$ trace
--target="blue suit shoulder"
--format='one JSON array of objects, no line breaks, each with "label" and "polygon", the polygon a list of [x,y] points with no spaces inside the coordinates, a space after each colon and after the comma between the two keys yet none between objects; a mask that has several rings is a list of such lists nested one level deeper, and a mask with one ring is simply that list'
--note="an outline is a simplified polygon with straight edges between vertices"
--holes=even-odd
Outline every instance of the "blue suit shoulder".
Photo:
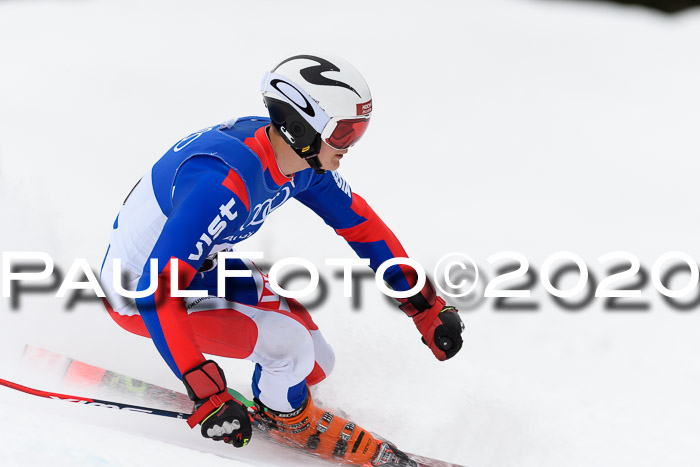
[{"label": "blue suit shoulder", "polygon": [[255,132],[261,127],[270,124],[270,119],[266,117],[252,116],[248,116],[230,120],[219,125],[218,131],[229,136],[237,139],[242,142],[249,137],[254,137]]},{"label": "blue suit shoulder", "polygon": [[195,158],[206,165],[207,158],[214,167],[222,163],[238,172],[244,179],[251,180],[257,178],[257,174],[262,169],[259,161],[255,155],[244,143],[247,138],[254,137],[255,131],[261,127],[269,124],[269,118],[251,116],[232,120],[196,131],[184,137],[174,145],[156,162],[151,170],[155,194],[162,211],[167,215],[170,211],[172,190],[176,178],[183,168],[199,170],[203,167],[199,164],[191,164]]}]

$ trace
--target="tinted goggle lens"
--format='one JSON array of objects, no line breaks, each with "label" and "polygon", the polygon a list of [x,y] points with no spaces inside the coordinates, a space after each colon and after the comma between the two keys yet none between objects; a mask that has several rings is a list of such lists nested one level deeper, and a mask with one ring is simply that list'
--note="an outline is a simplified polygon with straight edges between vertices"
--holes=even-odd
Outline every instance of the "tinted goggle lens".
[{"label": "tinted goggle lens", "polygon": [[358,141],[364,135],[369,123],[369,118],[353,118],[349,119],[342,119],[335,122],[335,126],[329,136],[325,138],[325,142],[335,149],[340,150],[347,149]]}]

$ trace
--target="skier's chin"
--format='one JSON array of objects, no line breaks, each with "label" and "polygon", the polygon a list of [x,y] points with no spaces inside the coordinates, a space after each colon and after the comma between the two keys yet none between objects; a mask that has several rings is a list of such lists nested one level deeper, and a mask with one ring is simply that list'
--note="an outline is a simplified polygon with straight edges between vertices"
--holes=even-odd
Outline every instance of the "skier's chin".
[{"label": "skier's chin", "polygon": [[322,168],[326,170],[333,171],[337,170],[339,168],[340,164],[340,159],[338,156],[334,156],[332,160],[327,164],[324,164]]}]

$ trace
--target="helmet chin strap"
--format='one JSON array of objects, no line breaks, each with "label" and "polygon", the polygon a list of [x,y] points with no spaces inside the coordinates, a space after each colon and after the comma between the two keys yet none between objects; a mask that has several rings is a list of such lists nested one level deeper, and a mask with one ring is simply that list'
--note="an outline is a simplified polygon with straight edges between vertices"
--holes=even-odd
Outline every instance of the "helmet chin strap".
[{"label": "helmet chin strap", "polygon": [[309,165],[309,166],[315,170],[316,174],[322,174],[326,173],[326,170],[322,168],[322,164],[319,158],[319,154],[322,146],[320,135],[318,133],[312,143],[308,146],[301,148],[294,144],[289,144],[299,157],[305,160]]},{"label": "helmet chin strap", "polygon": [[308,163],[310,167],[314,169],[316,173],[321,175],[326,173],[326,170],[322,168],[322,164],[318,157],[322,144],[320,134],[316,134],[314,140],[308,145],[304,147],[300,147],[300,145],[288,131],[283,126],[279,131],[286,143],[294,150],[297,155]]},{"label": "helmet chin strap", "polygon": [[322,165],[319,159],[318,154],[308,157],[304,157],[304,158],[307,162],[311,168],[315,170],[316,174],[322,174],[326,173],[326,170],[321,168]]}]

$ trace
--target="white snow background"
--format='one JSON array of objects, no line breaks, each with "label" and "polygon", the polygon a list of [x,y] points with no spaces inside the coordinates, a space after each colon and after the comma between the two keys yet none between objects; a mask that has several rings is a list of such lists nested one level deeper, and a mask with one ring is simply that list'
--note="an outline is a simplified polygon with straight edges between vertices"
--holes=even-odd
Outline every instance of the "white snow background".
[{"label": "white snow background", "polygon": [[[1,251],[45,250],[65,273],[75,258],[85,258],[98,270],[106,248],[111,225],[124,197],[145,170],[177,140],[197,129],[237,116],[266,114],[259,92],[260,77],[282,58],[298,51],[321,50],[343,56],[363,72],[373,92],[374,112],[368,134],[342,161],[341,173],[397,234],[410,255],[430,269],[446,252],[459,251],[473,256],[489,281],[495,268],[485,260],[497,251],[512,250],[525,254],[538,271],[547,255],[566,249],[582,256],[600,281],[608,269],[597,262],[603,253],[624,249],[637,255],[647,269],[665,251],[680,250],[698,259],[697,187],[700,110],[700,10],[669,18],[646,10],[580,2],[522,0],[321,2],[317,1],[6,1],[0,1],[0,244]],[[311,259],[329,280],[330,299],[312,315],[337,353],[336,371],[316,390],[320,399],[351,414],[354,421],[389,438],[407,450],[475,467],[696,466],[700,457],[700,347],[698,310],[681,312],[668,306],[648,283],[642,297],[652,305],[647,312],[606,312],[601,298],[578,312],[561,309],[537,283],[530,298],[541,306],[536,312],[497,312],[492,298],[463,313],[465,346],[455,359],[438,363],[421,343],[411,321],[390,307],[371,284],[365,286],[362,310],[353,311],[324,257],[352,257],[350,248],[306,208],[292,201],[270,217],[266,226],[240,249],[263,250],[270,261],[296,255]],[[262,442],[237,450],[202,438],[182,421],[43,400],[0,387],[0,465],[173,465],[308,465],[308,459]],[[99,303],[79,303],[69,312],[64,298],[24,294],[16,310],[5,297],[0,302],[0,377],[30,382],[15,364],[27,342],[172,389],[183,390],[148,340],[125,333],[109,319]],[[250,396],[250,363],[219,359],[232,385]]]}]

